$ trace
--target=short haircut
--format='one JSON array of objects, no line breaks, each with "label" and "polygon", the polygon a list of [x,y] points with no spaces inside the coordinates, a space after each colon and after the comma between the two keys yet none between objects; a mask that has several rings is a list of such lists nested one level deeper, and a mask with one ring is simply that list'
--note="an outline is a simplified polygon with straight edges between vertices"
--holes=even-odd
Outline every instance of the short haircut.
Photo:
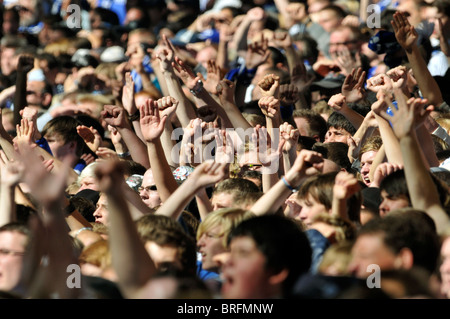
[{"label": "short haircut", "polygon": [[258,249],[265,257],[266,260],[265,269],[274,271],[276,274],[286,268],[289,272],[287,277],[282,284],[282,293],[284,297],[288,296],[291,292],[294,285],[299,277],[308,272],[311,266],[312,258],[312,250],[308,239],[298,224],[283,216],[273,215],[265,215],[248,219],[242,222],[235,228],[231,232],[228,238],[228,243],[239,237],[249,237],[254,241]]},{"label": "short haircut", "polygon": [[372,151],[378,151],[381,147],[383,145],[383,141],[381,137],[382,136],[376,135],[368,138],[364,144],[363,144],[359,153],[359,159],[361,159],[362,154]]},{"label": "short haircut", "polygon": [[223,236],[222,244],[225,249],[227,246],[227,241],[229,233],[240,223],[244,220],[251,218],[256,216],[252,212],[248,211],[238,208],[221,208],[223,209],[218,209],[210,213],[206,217],[200,224],[197,231],[197,241],[204,234],[209,230],[217,226],[222,226],[222,232],[219,236]]},{"label": "short haircut", "polygon": [[341,7],[333,4],[331,4],[321,9],[319,12],[328,11],[333,11],[337,17],[342,18],[344,18],[347,14]]},{"label": "short haircut", "polygon": [[26,236],[27,240],[25,244],[25,248],[27,246],[31,238],[31,231],[28,225],[24,223],[20,222],[11,222],[0,227],[0,233],[8,231],[9,232],[17,232]]},{"label": "short haircut", "polygon": [[43,136],[50,136],[55,134],[60,135],[65,144],[72,142],[77,142],[76,153],[77,156],[81,156],[83,152],[85,144],[84,140],[81,138],[76,129],[78,125],[81,125],[81,122],[70,116],[59,116],[47,122],[44,127],[42,133]]},{"label": "short haircut", "polygon": [[412,209],[403,209],[398,211],[392,211],[385,217],[371,220],[361,227],[358,234],[358,237],[363,235],[380,233],[384,243],[393,253],[398,254],[404,248],[409,248],[413,254],[414,262],[414,266],[420,266],[431,273],[436,270],[439,254],[440,243],[433,220],[424,212]]},{"label": "short haircut", "polygon": [[309,136],[311,137],[315,135],[319,136],[320,141],[324,141],[327,130],[327,123],[323,117],[317,112],[309,109],[302,109],[298,110],[294,110],[293,114],[293,118],[299,117],[305,119],[309,124]]},{"label": "short haircut", "polygon": [[[325,206],[328,211],[332,208],[333,193],[333,189],[337,172],[331,172],[329,173],[321,174],[310,177],[302,184],[297,194],[297,199],[306,199],[310,195],[318,202]],[[357,192],[348,199],[347,200],[347,210],[350,221],[360,224],[360,212],[362,199],[361,192]]]},{"label": "short haircut", "polygon": [[315,143],[311,150],[321,153],[323,157],[335,163],[345,170],[349,172],[352,170],[351,165],[352,165],[348,157],[348,145],[344,143],[340,142],[331,142],[327,143]]},{"label": "short haircut", "polygon": [[260,190],[256,184],[251,181],[247,179],[241,178],[229,178],[219,182],[213,191],[213,195],[217,193],[222,193],[233,194],[253,192],[259,192]]},{"label": "short haircut", "polygon": [[353,135],[357,132],[355,128],[347,118],[343,115],[337,112],[332,112],[329,117],[327,123],[327,128],[333,127],[337,129],[343,129]]}]

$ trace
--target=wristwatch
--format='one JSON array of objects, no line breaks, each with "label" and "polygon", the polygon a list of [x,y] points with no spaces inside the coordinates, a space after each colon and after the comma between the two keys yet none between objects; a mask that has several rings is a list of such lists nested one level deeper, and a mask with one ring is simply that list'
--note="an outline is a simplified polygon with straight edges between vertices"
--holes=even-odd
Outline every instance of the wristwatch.
[{"label": "wristwatch", "polygon": [[198,80],[198,81],[194,87],[194,88],[189,91],[195,96],[197,96],[203,88],[203,82],[200,80]]}]

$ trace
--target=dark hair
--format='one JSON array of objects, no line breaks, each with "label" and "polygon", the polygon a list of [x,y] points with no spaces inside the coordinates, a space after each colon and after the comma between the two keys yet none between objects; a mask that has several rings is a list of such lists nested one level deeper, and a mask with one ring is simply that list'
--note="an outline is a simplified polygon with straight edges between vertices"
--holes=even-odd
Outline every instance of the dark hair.
[{"label": "dark hair", "polygon": [[347,118],[343,115],[339,113],[334,111],[330,115],[327,122],[327,128],[333,127],[339,129],[343,129],[353,135],[357,132],[355,128]]},{"label": "dark hair", "polygon": [[327,143],[315,143],[311,150],[321,153],[323,156],[325,158],[332,161],[350,173],[352,170],[352,165],[348,157],[348,145],[344,143],[340,142],[331,142]]},{"label": "dark hair", "polygon": [[324,141],[327,130],[327,123],[323,117],[318,113],[312,110],[308,109],[302,109],[298,110],[294,110],[293,115],[294,118],[299,117],[303,118],[309,123],[310,129],[310,135],[318,135],[320,141]]},{"label": "dark hair", "polygon": [[93,12],[99,15],[102,22],[108,24],[107,27],[116,26],[120,24],[120,22],[117,14],[113,11],[105,8],[99,7],[94,7]]},{"label": "dark hair", "polygon": [[258,249],[266,258],[266,269],[279,272],[286,268],[289,272],[287,277],[282,284],[284,297],[289,295],[297,279],[308,271],[311,265],[312,256],[312,252],[309,241],[305,234],[301,229],[298,224],[284,217],[275,215],[266,215],[251,218],[243,221],[235,228],[231,232],[228,237],[228,246],[236,237],[250,237],[255,242]]},{"label": "dark hair", "polygon": [[347,14],[341,7],[333,4],[329,4],[331,5],[326,6],[319,11],[320,12],[327,10],[333,11],[337,17],[344,18]]},{"label": "dark hair", "polygon": [[31,231],[28,225],[22,222],[10,222],[0,227],[0,233],[8,231],[9,232],[17,232],[26,236],[27,238],[27,242],[26,240],[25,247],[29,242],[32,236]]},{"label": "dark hair", "polygon": [[318,44],[316,40],[310,36],[306,34],[299,33],[293,36],[293,41],[298,42],[302,42],[302,44],[301,48],[297,48],[297,51],[300,56],[301,60],[306,60],[308,61],[310,65],[312,65],[316,62],[319,55],[319,53]]},{"label": "dark hair", "polygon": [[42,131],[42,136],[49,134],[59,134],[65,142],[63,143],[76,142],[77,144],[76,153],[77,157],[82,155],[85,144],[84,140],[80,136],[77,131],[77,126],[82,124],[78,120],[70,116],[59,116],[47,122]]},{"label": "dark hair", "polygon": [[384,190],[389,196],[395,198],[402,195],[406,196],[409,202],[411,202],[407,185],[404,170],[402,169],[394,172],[388,175],[381,181],[380,186],[380,191]]},{"label": "dark hair", "polygon": [[420,266],[432,273],[436,268],[439,255],[440,244],[439,237],[436,232],[436,228],[432,219],[425,212],[412,209],[401,209],[403,210],[394,211],[382,218],[371,220],[361,227],[359,231],[358,237],[367,234],[372,234],[381,233],[385,244],[394,254],[398,254],[403,248],[409,248],[413,255],[415,266]]}]

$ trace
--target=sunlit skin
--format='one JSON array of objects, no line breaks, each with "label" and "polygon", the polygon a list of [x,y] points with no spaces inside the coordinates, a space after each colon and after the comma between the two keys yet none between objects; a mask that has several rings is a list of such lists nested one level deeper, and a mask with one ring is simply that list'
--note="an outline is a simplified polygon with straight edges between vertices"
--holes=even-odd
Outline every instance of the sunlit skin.
[{"label": "sunlit skin", "polygon": [[369,186],[371,182],[369,176],[371,166],[375,157],[377,153],[377,151],[369,151],[362,154],[361,157],[360,164],[361,162],[361,175],[364,183],[368,186]]},{"label": "sunlit skin", "polygon": [[351,135],[351,134],[345,130],[341,128],[330,127],[326,133],[324,143],[336,142],[347,143],[347,139],[352,136]]},{"label": "sunlit skin", "polygon": [[218,225],[206,231],[205,231],[197,241],[198,250],[201,255],[202,259],[202,269],[218,272],[219,265],[212,258],[217,255],[226,251],[223,245],[223,234],[221,225]]},{"label": "sunlit skin", "polygon": [[387,215],[390,211],[397,209],[408,207],[412,206],[411,205],[406,195],[400,195],[394,198],[394,197],[388,195],[386,191],[382,190],[381,189],[381,193],[382,201],[379,207],[380,216],[383,217]]},{"label": "sunlit skin", "polygon": [[0,233],[0,252],[7,251],[11,253],[0,253],[0,290],[5,291],[11,291],[19,282],[23,265],[23,254],[25,251],[25,245],[27,238],[25,235],[16,231],[4,231]]}]

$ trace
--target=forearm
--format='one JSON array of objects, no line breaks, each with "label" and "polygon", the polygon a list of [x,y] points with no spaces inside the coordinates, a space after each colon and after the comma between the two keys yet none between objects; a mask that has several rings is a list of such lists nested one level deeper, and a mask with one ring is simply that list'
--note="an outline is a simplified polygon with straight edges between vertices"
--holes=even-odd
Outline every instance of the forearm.
[{"label": "forearm", "polygon": [[375,172],[377,167],[382,163],[386,161],[386,156],[385,147],[384,143],[380,148],[375,156],[375,157],[370,168],[369,174],[369,178],[372,183],[370,186],[373,187],[378,187],[381,185],[375,185],[373,184]]},{"label": "forearm", "polygon": [[152,94],[152,96],[159,98],[161,97],[161,95],[160,91],[156,88],[152,82],[149,74],[145,72],[144,72],[139,73],[139,74],[142,80],[143,89],[146,91],[147,91]]},{"label": "forearm", "polygon": [[203,187],[203,189],[199,190],[195,196],[196,201],[199,212],[201,222],[202,221],[203,221],[209,213],[213,211],[213,207],[211,204],[210,200],[207,195],[206,191]]},{"label": "forearm", "polygon": [[438,167],[440,164],[435,151],[434,147],[434,143],[430,133],[428,131],[424,125],[421,125],[420,127],[416,129],[417,139],[418,137],[418,142],[422,149],[422,153],[424,157],[425,162],[427,166],[427,168],[432,167]]},{"label": "forearm", "polygon": [[256,215],[260,216],[261,215],[272,214],[276,213],[279,208],[283,205],[285,201],[292,193],[292,191],[288,189],[282,180],[280,180],[270,189],[252,206],[250,210]]},{"label": "forearm", "polygon": [[126,200],[130,215],[133,221],[136,221],[144,215],[153,213],[153,210],[146,205],[142,200],[138,193],[129,187],[128,185],[124,184],[123,186],[122,184],[123,192],[123,196]]},{"label": "forearm", "polygon": [[334,196],[333,195],[332,204],[332,215],[335,216],[343,218],[341,219],[349,220],[347,209],[347,203],[346,199],[340,199]]},{"label": "forearm", "polygon": [[164,76],[170,96],[174,98],[179,101],[178,106],[176,110],[176,115],[181,123],[182,127],[187,127],[192,119],[194,119],[197,117],[194,109],[190,100],[186,97],[184,93],[177,77],[173,73],[169,71],[165,71]]},{"label": "forearm", "polygon": [[110,211],[109,240],[112,258],[112,265],[118,277],[118,283],[126,298],[130,298],[138,292],[140,288],[146,284],[151,277],[156,271],[155,266],[144,246],[137,232],[136,226],[130,215],[127,204],[120,193],[107,194]]},{"label": "forearm", "polygon": [[363,116],[352,109],[348,107],[343,107],[339,113],[340,113],[345,116],[346,119],[353,125],[356,130],[358,130],[364,120],[364,116]]},{"label": "forearm", "polygon": [[20,121],[21,117],[20,112],[27,104],[26,97],[27,73],[25,72],[17,72],[16,85],[16,91],[14,97],[14,125],[16,125],[20,124]]},{"label": "forearm", "polygon": [[400,151],[399,142],[397,138],[391,128],[389,122],[377,115],[375,115],[379,128],[385,150],[386,155],[388,162],[393,163],[399,164],[403,164],[402,154]]},{"label": "forearm", "polygon": [[449,226],[449,218],[440,203],[439,195],[429,172],[426,167],[415,133],[414,131],[413,133],[400,139],[400,146],[405,162],[404,167],[405,175],[412,206],[416,209],[422,210],[426,212],[434,219],[437,229],[438,234],[441,234],[444,229]]},{"label": "forearm", "polygon": [[173,168],[177,167],[179,162],[179,158],[173,158],[172,150],[173,150],[175,145],[174,140],[172,140],[173,127],[170,121],[171,120],[167,120],[165,126],[165,128],[161,136],[160,140],[164,151],[165,157],[168,162],[169,166]]},{"label": "forearm", "polygon": [[0,185],[0,227],[16,220],[16,205],[14,197],[15,191],[15,187],[2,183]]},{"label": "forearm", "polygon": [[161,201],[165,204],[170,196],[177,190],[178,186],[177,182],[176,182],[171,169],[165,156],[160,139],[157,139],[151,143],[147,143],[148,155],[151,163],[152,171]]},{"label": "forearm", "polygon": [[439,87],[437,83],[428,70],[427,65],[420,52],[418,46],[413,46],[411,52],[407,52],[407,56],[414,74],[420,90],[424,98],[428,99],[429,104],[437,106],[442,104],[443,100],[441,92]]},{"label": "forearm", "polygon": [[168,200],[155,212],[155,214],[167,216],[172,218],[176,220],[180,217],[182,212],[196,194],[198,190],[198,188],[195,183],[192,179],[188,178],[180,187],[178,187]]},{"label": "forearm", "polygon": [[123,140],[127,146],[127,147],[130,152],[132,159],[136,162],[142,164],[146,169],[150,168],[150,163],[147,155],[147,151],[146,146],[136,134],[129,128],[117,128],[122,137]]}]

